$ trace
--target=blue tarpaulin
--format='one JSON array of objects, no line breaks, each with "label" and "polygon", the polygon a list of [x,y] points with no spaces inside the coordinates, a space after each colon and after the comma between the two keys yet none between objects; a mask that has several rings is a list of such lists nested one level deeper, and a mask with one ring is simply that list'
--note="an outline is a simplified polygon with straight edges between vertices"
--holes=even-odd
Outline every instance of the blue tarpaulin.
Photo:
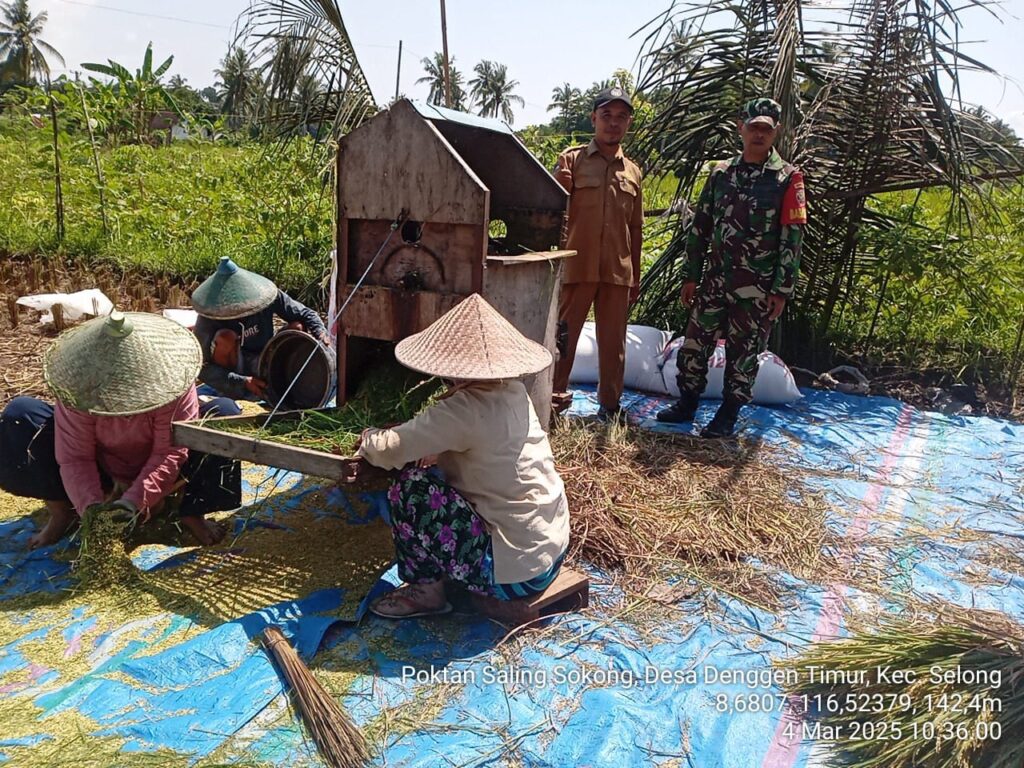
[{"label": "blue tarpaulin", "polygon": [[[0,740],[0,753],[14,762],[22,744],[52,741],[46,718],[71,709],[95,723],[95,733],[124,739],[123,752],[167,749],[190,755],[195,764],[228,758],[272,765],[321,765],[286,704],[281,680],[255,638],[269,623],[281,626],[313,668],[346,680],[340,703],[375,739],[379,765],[670,766],[785,768],[817,764],[820,749],[803,740],[799,721],[783,713],[781,690],[767,676],[774,660],[791,656],[811,641],[842,635],[848,605],[866,598],[838,578],[834,584],[803,583],[785,575],[795,599],[773,612],[722,596],[712,617],[685,606],[622,614],[611,579],[592,571],[592,610],[550,620],[543,630],[504,640],[506,630],[476,616],[392,622],[370,616],[357,623],[337,621],[345,590],[328,589],[209,626],[171,612],[100,634],[95,633],[96,616],[86,608],[69,611],[62,622],[40,630],[25,610],[4,617],[32,629],[0,649],[0,698],[29,697],[43,715],[34,736]],[[877,555],[894,600],[911,592],[998,611],[1024,622],[1024,575],[992,552],[1019,552],[1024,531],[1024,427],[1010,422],[922,413],[898,401],[808,391],[798,404],[782,408],[747,408],[742,425],[745,435],[784,446],[840,513],[832,522],[839,533],[873,547],[878,532],[895,545]],[[3,533],[0,608],[19,594],[58,594],[71,582],[58,548],[27,554],[23,547],[35,524],[26,518],[0,520]],[[33,663],[27,651],[39,633],[59,633],[70,649],[87,642],[89,663],[70,671]],[[323,508],[339,525],[366,526],[382,508],[381,498],[353,499],[332,489]],[[250,522],[288,527],[289,506],[311,491],[297,475],[274,479],[285,502]],[[630,422],[644,429],[669,429],[652,418],[665,401],[628,392]],[[582,416],[597,411],[592,390],[577,391],[572,412]],[[172,569],[178,556],[174,554],[138,560],[141,567]],[[704,403],[696,421],[705,424],[716,404]],[[947,530],[970,531],[971,536],[941,536]],[[391,572],[376,589],[387,589],[396,576]]]}]

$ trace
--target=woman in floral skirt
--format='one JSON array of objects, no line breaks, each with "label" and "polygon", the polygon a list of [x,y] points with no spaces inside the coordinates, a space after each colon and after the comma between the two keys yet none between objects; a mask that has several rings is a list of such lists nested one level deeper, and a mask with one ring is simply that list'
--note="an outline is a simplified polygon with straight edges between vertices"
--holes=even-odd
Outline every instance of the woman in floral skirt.
[{"label": "woman in floral skirt", "polygon": [[[420,333],[403,340],[396,346],[395,357],[405,366],[452,382],[440,401],[402,425],[387,429],[369,429],[364,433],[358,455],[373,466],[391,470],[405,468],[388,493],[399,574],[406,585],[376,601],[370,610],[383,617],[400,618],[446,613],[452,609],[445,596],[445,581],[459,582],[473,592],[508,600],[540,593],[555,579],[565,555],[569,534],[568,510],[562,481],[556,470],[550,445],[521,378],[548,368],[553,360],[549,350],[525,337],[476,293]],[[422,468],[436,458],[436,468]]]}]

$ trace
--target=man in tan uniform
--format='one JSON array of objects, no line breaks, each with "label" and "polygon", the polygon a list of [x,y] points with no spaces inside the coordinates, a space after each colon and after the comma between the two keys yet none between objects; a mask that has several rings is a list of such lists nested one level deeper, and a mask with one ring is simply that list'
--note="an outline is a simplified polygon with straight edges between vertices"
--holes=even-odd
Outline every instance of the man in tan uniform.
[{"label": "man in tan uniform", "polygon": [[628,94],[622,88],[609,88],[597,94],[591,118],[596,132],[590,144],[569,148],[559,156],[555,177],[570,194],[566,247],[579,253],[565,262],[558,317],[567,325],[568,341],[566,352],[556,364],[554,379],[557,409],[567,389],[578,340],[590,309],[594,306],[599,362],[599,419],[619,418],[624,372],[626,328],[629,308],[638,296],[643,222],[642,175],[639,167],[623,154],[621,143],[632,122],[633,108]]}]

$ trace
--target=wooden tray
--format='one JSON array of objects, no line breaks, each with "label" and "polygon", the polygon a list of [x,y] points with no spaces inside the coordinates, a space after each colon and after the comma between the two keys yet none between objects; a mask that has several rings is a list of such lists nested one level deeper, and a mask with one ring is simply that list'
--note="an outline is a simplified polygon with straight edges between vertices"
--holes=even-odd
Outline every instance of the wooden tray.
[{"label": "wooden tray", "polygon": [[[345,469],[353,463],[354,457],[337,455],[240,434],[226,432],[209,426],[213,424],[262,424],[267,420],[268,414],[208,418],[203,420],[173,423],[173,443],[177,445],[215,455],[292,471],[338,481],[343,478]],[[305,411],[283,411],[274,415],[272,423],[298,419]],[[328,411],[333,409],[325,408],[314,410]]]}]

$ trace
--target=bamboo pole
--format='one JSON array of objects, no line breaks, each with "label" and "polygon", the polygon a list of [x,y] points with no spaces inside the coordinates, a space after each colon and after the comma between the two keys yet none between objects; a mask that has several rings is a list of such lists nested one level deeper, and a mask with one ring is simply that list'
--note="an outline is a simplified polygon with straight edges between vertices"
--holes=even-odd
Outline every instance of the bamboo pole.
[{"label": "bamboo pole", "polygon": [[96,145],[95,137],[87,104],[84,94],[84,89],[78,88],[86,124],[88,128],[89,137],[97,180],[102,225],[105,238],[109,238],[109,229],[105,198],[105,181]]},{"label": "bamboo pole", "polygon": [[54,165],[55,173],[55,218],[57,242],[62,243],[65,236],[64,209],[64,203],[62,190],[61,163],[59,145],[59,135],[56,102],[53,96],[50,82],[47,77],[47,91],[53,134]]}]

